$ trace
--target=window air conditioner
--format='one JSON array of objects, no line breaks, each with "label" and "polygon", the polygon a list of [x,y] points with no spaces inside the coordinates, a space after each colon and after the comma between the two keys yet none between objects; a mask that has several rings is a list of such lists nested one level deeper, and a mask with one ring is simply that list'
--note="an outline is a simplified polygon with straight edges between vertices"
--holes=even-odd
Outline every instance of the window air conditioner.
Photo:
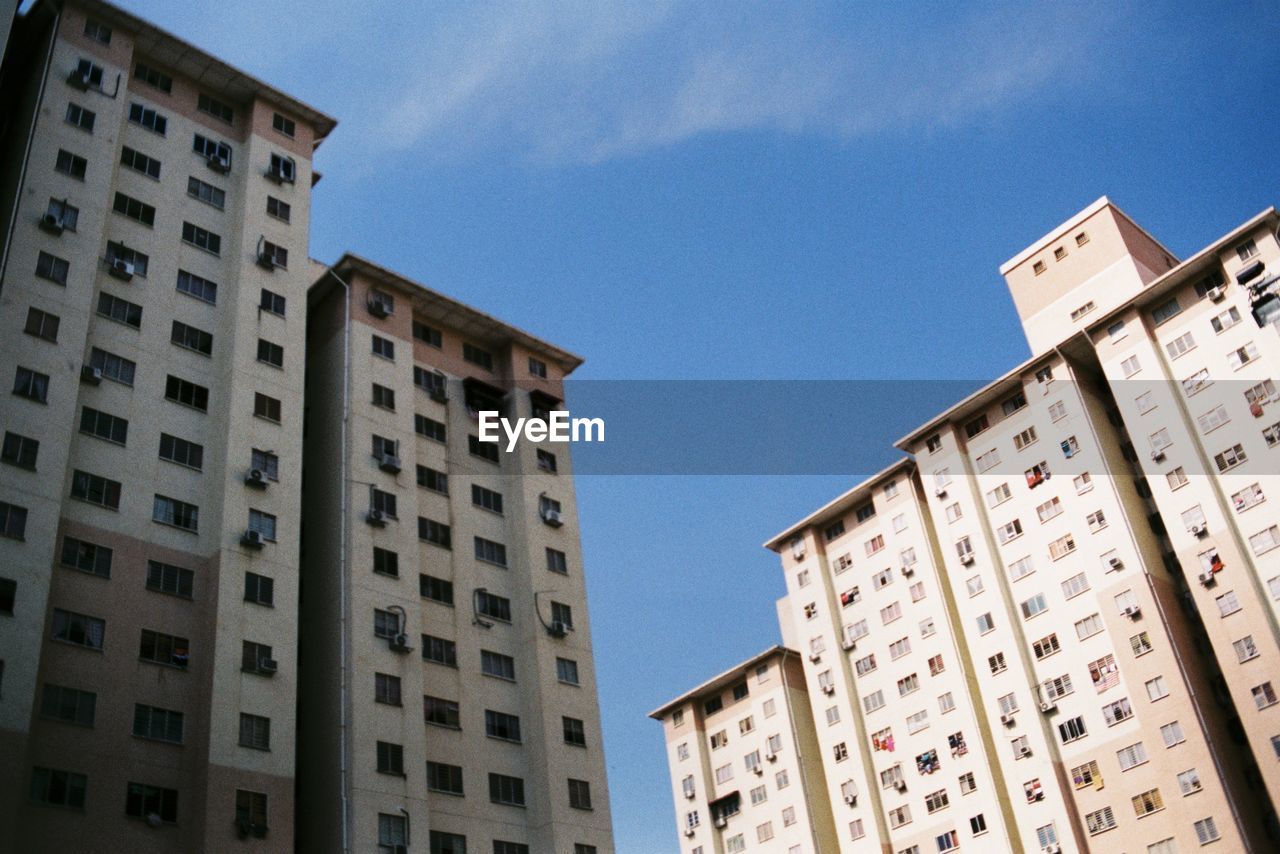
[{"label": "window air conditioner", "polygon": [[1040,701],[1040,710],[1045,713],[1053,711],[1057,708],[1056,702],[1050,700]]},{"label": "window air conditioner", "polygon": [[371,525],[377,527],[384,527],[386,523],[386,517],[384,511],[377,509],[370,509],[367,515],[367,522]]},{"label": "window air conditioner", "polygon": [[81,91],[86,91],[91,87],[90,73],[87,71],[82,71],[78,68],[71,71],[67,78],[67,83],[73,87]]},{"label": "window air conditioner", "polygon": [[691,800],[696,797],[696,792],[692,789],[687,789],[684,793],[686,798]]},{"label": "window air conditioner", "polygon": [[1123,568],[1123,562],[1121,558],[1117,557],[1112,557],[1108,559],[1109,568],[1117,570]]},{"label": "window air conditioner", "polygon": [[906,780],[900,777],[894,781],[894,785],[895,789],[900,792],[906,791],[907,787]]},{"label": "window air conditioner", "polygon": [[86,383],[93,385],[99,385],[103,377],[103,373],[101,368],[88,365],[83,365],[81,372],[81,380]]},{"label": "window air conditioner", "polygon": [[261,532],[254,529],[250,529],[245,531],[241,538],[241,545],[247,547],[257,549],[262,548],[265,542],[264,538]]},{"label": "window air conditioner", "polygon": [[542,512],[542,520],[548,525],[556,528],[563,526],[563,519],[560,511],[553,509],[547,509]]},{"label": "window air conditioner", "polygon": [[65,228],[64,222],[62,218],[52,213],[46,213],[42,217],[39,223],[39,227],[46,232],[56,236],[62,234]]},{"label": "window air conditioner", "polygon": [[822,686],[822,691],[826,694],[830,695],[834,694],[835,690],[834,684],[827,684]]},{"label": "window air conditioner", "polygon": [[207,154],[206,163],[212,170],[221,174],[227,174],[230,169],[230,163],[229,159],[217,153]]},{"label": "window air conditioner", "polygon": [[397,473],[401,471],[401,463],[400,459],[397,455],[388,453],[383,453],[379,460],[379,466],[381,470],[391,473]]},{"label": "window air conditioner", "polygon": [[548,631],[554,638],[564,638],[571,629],[567,624],[562,621],[557,620],[553,621]]},{"label": "window air conditioner", "polygon": [[368,309],[369,313],[376,317],[383,318],[388,317],[391,313],[388,306],[384,300],[376,297],[371,297],[368,302]]},{"label": "window air conditioner", "polygon": [[845,794],[844,797],[844,802],[851,806],[855,805],[857,800],[856,795],[852,794]]},{"label": "window air conditioner", "polygon": [[1122,611],[1124,615],[1132,619],[1136,619],[1140,614],[1140,607],[1137,605],[1130,605],[1125,607]]},{"label": "window air conditioner", "polygon": [[1015,720],[1014,714],[1011,712],[1007,712],[1000,715],[1000,721],[1003,725],[1008,726],[1013,724]]},{"label": "window air conditioner", "polygon": [[133,263],[119,258],[112,258],[109,263],[108,274],[115,278],[125,281],[131,280],[135,272],[135,267]]},{"label": "window air conditioner", "polygon": [[821,653],[813,653],[809,655],[809,659],[811,663],[818,663],[821,659]]},{"label": "window air conditioner", "polygon": [[262,659],[259,663],[258,668],[259,672],[269,674],[277,672],[278,668],[278,662],[273,659]]},{"label": "window air conditioner", "polygon": [[431,399],[437,402],[444,403],[448,401],[448,396],[443,386],[434,386],[429,390],[429,395]]},{"label": "window air conditioner", "polygon": [[1050,843],[1042,848],[1042,854],[1061,854],[1061,846],[1057,843]]},{"label": "window air conditioner", "polygon": [[253,469],[248,472],[245,478],[246,485],[258,488],[265,488],[267,485],[267,479],[264,471],[260,469]]},{"label": "window air conditioner", "polygon": [[687,837],[692,838],[695,834],[694,828],[690,827],[685,829],[684,834]]},{"label": "window air conditioner", "polygon": [[1204,586],[1208,586],[1214,582],[1214,573],[1210,570],[1203,570],[1198,575],[1199,582]]},{"label": "window air conditioner", "polygon": [[1189,526],[1188,531],[1197,537],[1203,535],[1206,531],[1205,525],[1200,523]]},{"label": "window air conditioner", "polygon": [[1163,449],[1156,449],[1151,452],[1151,460],[1158,462],[1165,458],[1165,453]]},{"label": "window air conditioner", "polygon": [[1031,755],[1031,751],[1029,747],[1024,745],[1019,747],[1017,751],[1017,758],[1023,758],[1027,757]]},{"label": "window air conditioner", "polygon": [[257,264],[264,269],[271,271],[275,269],[276,265],[275,258],[272,253],[260,250],[257,257]]},{"label": "window air conditioner", "polygon": [[400,653],[407,653],[411,651],[411,647],[408,644],[408,635],[404,633],[398,633],[389,639],[389,648],[393,651]]},{"label": "window air conditioner", "polygon": [[852,639],[845,639],[842,643],[842,649],[845,651],[851,651],[856,649],[856,641]]},{"label": "window air conditioner", "polygon": [[763,776],[764,772],[763,767],[759,764],[755,764],[757,765],[752,766],[752,770],[756,775]]},{"label": "window air conditioner", "polygon": [[960,556],[961,563],[965,565],[970,565],[974,563],[975,558],[973,552],[968,552]]},{"label": "window air conditioner", "polygon": [[900,571],[903,577],[910,577],[914,572],[913,566],[905,565],[901,567]]},{"label": "window air conditioner", "polygon": [[940,499],[945,498],[947,494],[947,487],[943,486],[938,486],[935,491],[935,496]]},{"label": "window air conditioner", "polygon": [[765,756],[766,760],[771,762],[776,760],[777,756],[775,752],[771,751],[766,751]]},{"label": "window air conditioner", "polygon": [[1221,286],[1215,286],[1207,289],[1207,295],[1212,301],[1217,302],[1221,301],[1225,296],[1225,288]]},{"label": "window air conditioner", "polygon": [[715,827],[719,828],[723,828],[727,826],[727,819],[723,816],[717,816],[714,821]]}]

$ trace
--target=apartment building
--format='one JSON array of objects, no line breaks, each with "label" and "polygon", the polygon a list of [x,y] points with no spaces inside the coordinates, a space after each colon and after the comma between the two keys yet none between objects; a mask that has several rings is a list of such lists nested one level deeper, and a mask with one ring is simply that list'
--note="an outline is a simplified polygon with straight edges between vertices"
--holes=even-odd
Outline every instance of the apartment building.
[{"label": "apartment building", "polygon": [[[892,465],[771,539],[765,546],[780,554],[789,593],[782,601],[784,637],[805,653],[805,674],[825,775],[839,829],[838,846],[822,851],[879,852],[887,842],[896,850],[950,851],[972,842],[1004,850],[1019,850],[1003,765],[996,760],[995,727],[972,701],[983,673],[976,672],[967,639],[954,623],[954,599],[930,525],[930,509],[919,490],[910,460]],[[1054,813],[1044,823],[1064,818]]]},{"label": "apartment building", "polygon": [[[1280,486],[1280,423],[1276,416],[1280,302],[1280,216],[1269,208],[1182,262],[1104,197],[1001,266],[1034,356],[900,439],[896,446],[909,455],[767,542],[780,556],[788,593],[779,604],[784,641],[808,653],[805,671],[825,780],[843,851],[947,852],[979,845],[1046,854],[1107,849],[1165,854],[1198,850],[1263,851],[1276,848],[1280,733],[1274,662],[1280,659],[1280,515],[1265,499]],[[940,738],[955,730],[968,754],[948,758]],[[902,786],[889,746],[904,753]]]},{"label": "apartment building", "polygon": [[[838,850],[832,804],[828,801],[817,734],[800,653],[775,645],[649,713],[663,724],[682,854],[718,854],[753,850],[798,853]],[[856,800],[856,791],[845,794]]]},{"label": "apartment building", "polygon": [[567,444],[522,441],[513,450],[479,439],[478,412],[498,410],[508,418],[538,416],[563,408],[563,381],[581,362],[581,358],[352,254],[319,274],[311,293],[309,314],[300,671],[300,796],[307,809],[299,815],[299,844],[306,851],[473,851],[590,853],[612,851],[608,799],[572,468]]},{"label": "apartment building", "polygon": [[285,851],[293,846],[295,699],[304,317],[311,276],[306,260],[313,151],[335,125],[326,115],[107,3],[39,3],[16,23],[5,62],[5,133],[0,208],[4,213],[2,364],[11,387],[5,399],[0,536],[0,758],[0,835],[20,850],[50,850],[94,844],[119,851],[225,850],[235,844]]}]

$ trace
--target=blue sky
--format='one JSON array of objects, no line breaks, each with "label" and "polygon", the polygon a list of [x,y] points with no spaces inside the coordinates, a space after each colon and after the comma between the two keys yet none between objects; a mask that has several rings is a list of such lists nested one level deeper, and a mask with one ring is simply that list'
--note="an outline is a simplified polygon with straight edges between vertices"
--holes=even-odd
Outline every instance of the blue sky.
[{"label": "blue sky", "polygon": [[[1280,91],[1275,55],[1280,19],[1272,3],[1148,4],[617,2],[487,4],[224,0],[216,4],[124,0],[123,5],[338,117],[341,125],[319,153],[312,254],[328,261],[351,249],[587,356],[578,376],[589,379],[992,379],[1028,355],[996,267],[1059,222],[1104,193],[1182,256],[1279,199],[1274,151]],[[783,590],[775,558],[758,544],[851,484],[849,477],[597,477],[580,478],[578,490],[619,854],[675,851],[676,840],[659,727],[644,714],[664,700],[776,641],[773,601]]]}]

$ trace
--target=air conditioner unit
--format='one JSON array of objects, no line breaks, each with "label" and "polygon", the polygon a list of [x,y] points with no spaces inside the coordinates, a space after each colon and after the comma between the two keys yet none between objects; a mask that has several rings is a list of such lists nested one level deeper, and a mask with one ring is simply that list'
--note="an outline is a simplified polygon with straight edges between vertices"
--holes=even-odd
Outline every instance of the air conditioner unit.
[{"label": "air conditioner unit", "polygon": [[903,577],[909,577],[914,574],[914,567],[907,565],[901,567],[900,571]]},{"label": "air conditioner unit", "polygon": [[1024,745],[1019,747],[1017,751],[1017,758],[1023,758],[1027,757],[1031,755],[1031,749],[1027,746]]},{"label": "air conditioner unit", "polygon": [[103,377],[103,373],[101,368],[88,365],[83,365],[81,372],[81,380],[86,383],[93,385],[99,385]]},{"label": "air conditioner unit", "polygon": [[82,71],[78,68],[69,73],[66,82],[73,87],[81,91],[86,91],[91,87],[90,73],[87,71]]},{"label": "air conditioner unit", "polygon": [[265,472],[260,469],[251,469],[245,477],[244,481],[246,485],[258,488],[266,488],[267,484],[267,478]]},{"label": "air conditioner unit", "polygon": [[131,280],[135,272],[135,267],[133,263],[119,258],[114,258],[109,261],[108,274],[113,277],[125,281]]},{"label": "air conditioner unit", "polygon": [[396,455],[387,453],[383,453],[379,460],[379,466],[381,470],[392,473],[397,473],[401,471],[401,459]]},{"label": "air conditioner unit", "polygon": [[695,834],[695,829],[690,827],[685,829],[684,834],[687,837],[692,838]]},{"label": "air conditioner unit", "polygon": [[1053,711],[1057,708],[1056,702],[1048,700],[1040,702],[1040,710],[1045,713]]},{"label": "air conditioner unit", "polygon": [[279,184],[288,183],[294,183],[295,179],[292,168],[279,168],[271,167],[265,172],[265,176],[271,180]]},{"label": "air conditioner unit", "polygon": [[554,527],[561,527],[563,523],[561,512],[554,509],[548,509],[542,512],[542,520],[548,525]]},{"label": "air conditioner unit", "polygon": [[46,213],[41,218],[39,222],[39,227],[46,232],[56,236],[62,234],[65,228],[64,222],[62,218],[52,213]]},{"label": "air conditioner unit", "polygon": [[213,170],[221,174],[227,174],[230,169],[230,160],[217,153],[207,154],[206,161],[207,165]]},{"label": "air conditioner unit", "polygon": [[162,826],[163,820],[159,813],[151,812],[146,815],[145,820],[148,825],[154,828]]},{"label": "air conditioner unit", "polygon": [[765,754],[765,759],[771,762],[776,761],[777,757],[776,753],[772,751],[767,751]]},{"label": "air conditioner unit", "polygon": [[1137,605],[1130,605],[1125,607],[1122,611],[1124,615],[1132,619],[1136,619],[1140,614],[1140,607]]},{"label": "air conditioner unit", "polygon": [[935,491],[935,496],[940,499],[945,498],[947,494],[947,487],[943,486],[939,486]]},{"label": "air conditioner unit", "polygon": [[1208,289],[1206,293],[1207,295],[1212,301],[1217,302],[1221,301],[1225,296],[1226,292],[1224,287],[1220,286],[1215,286]]},{"label": "air conditioner unit", "polygon": [[763,767],[759,764],[755,764],[757,765],[752,766],[752,770],[756,775],[763,776],[764,772]]},{"label": "air conditioner unit", "polygon": [[238,819],[236,823],[238,836],[243,839],[248,837],[251,827],[250,822],[246,819]]},{"label": "air conditioner unit", "polygon": [[1188,527],[1188,531],[1195,536],[1202,536],[1206,531],[1205,524],[1194,524]]},{"label": "air conditioner unit", "polygon": [[448,401],[448,397],[444,388],[439,386],[435,386],[430,389],[429,394],[431,399],[437,402],[444,403]]},{"label": "air conditioner unit", "polygon": [[1123,568],[1123,562],[1121,558],[1117,557],[1112,557],[1108,559],[1109,568],[1114,569],[1119,569]]},{"label": "air conditioner unit", "polygon": [[266,542],[260,530],[250,529],[245,531],[240,540],[242,546],[257,549],[262,548]]},{"label": "air conditioner unit", "polygon": [[822,686],[822,691],[826,694],[830,695],[834,694],[835,690],[834,684],[828,684]]},{"label": "air conditioner unit", "polygon": [[855,805],[857,799],[856,795],[850,794],[846,794],[844,797],[844,802],[851,806]]},{"label": "air conditioner unit", "polygon": [[1061,854],[1061,846],[1057,843],[1050,843],[1042,848],[1042,854]]},{"label": "air conditioner unit", "polygon": [[847,639],[842,642],[842,649],[845,651],[852,651],[856,649],[856,641],[851,639]]},{"label": "air conditioner unit", "polygon": [[1199,582],[1204,586],[1208,586],[1214,582],[1214,573],[1210,570],[1203,570],[1198,575]]},{"label": "air conditioner unit", "polygon": [[369,524],[376,527],[384,527],[386,523],[386,518],[385,514],[382,510],[372,509],[368,513],[366,519]]},{"label": "air conditioner unit", "polygon": [[809,655],[809,659],[811,663],[818,663],[821,659],[821,653],[813,653]]},{"label": "air conditioner unit", "polygon": [[258,668],[259,672],[262,673],[271,674],[277,672],[278,668],[278,662],[273,659],[263,659],[259,661]]},{"label": "air conditioner unit", "polygon": [[963,565],[970,565],[974,563],[975,558],[973,553],[969,552],[961,555],[960,560]]},{"label": "air conditioner unit", "polygon": [[727,819],[723,816],[719,816],[715,818],[714,823],[715,827],[719,828],[723,828],[727,826]]},{"label": "air conditioner unit", "polygon": [[907,782],[903,778],[899,778],[894,781],[894,786],[897,791],[902,792],[906,791],[907,787]]},{"label": "air conditioner unit", "polygon": [[1003,725],[1008,726],[1013,724],[1015,720],[1014,714],[1010,712],[1000,714],[1000,721]]},{"label": "air conditioner unit", "polygon": [[410,652],[412,648],[408,644],[408,635],[404,633],[397,633],[395,636],[389,639],[389,648],[393,651],[400,653],[406,653]]},{"label": "air conditioner unit", "polygon": [[1156,449],[1151,452],[1151,460],[1158,462],[1165,458],[1165,454],[1163,449]]},{"label": "air conditioner unit", "polygon": [[557,620],[552,622],[548,631],[553,637],[564,638],[571,629],[566,623]]},{"label": "air conditioner unit", "polygon": [[376,317],[385,318],[389,316],[391,312],[388,306],[384,300],[375,297],[368,300],[368,309],[369,313]]},{"label": "air conditioner unit", "polygon": [[257,258],[257,263],[260,267],[269,271],[274,271],[277,265],[273,254],[265,251],[259,251]]},{"label": "air conditioner unit", "polygon": [[691,800],[696,797],[696,793],[693,789],[689,789],[684,792],[686,798]]}]

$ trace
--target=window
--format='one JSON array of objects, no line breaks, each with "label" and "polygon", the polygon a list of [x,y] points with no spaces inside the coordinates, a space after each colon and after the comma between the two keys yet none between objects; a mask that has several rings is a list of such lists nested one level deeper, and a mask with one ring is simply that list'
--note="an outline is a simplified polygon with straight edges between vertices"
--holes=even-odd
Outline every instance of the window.
[{"label": "window", "polygon": [[996,675],[1003,672],[1007,669],[1007,662],[1003,652],[998,652],[988,657],[988,663],[991,674]]},{"label": "window", "polygon": [[958,780],[959,784],[959,788],[962,795],[966,795],[976,791],[976,780],[972,772],[966,772],[961,774]]},{"label": "window", "polygon": [[221,240],[220,235],[217,234],[188,222],[184,222],[182,226],[182,241],[186,243],[215,255],[220,255]]},{"label": "window", "polygon": [[377,407],[383,408],[392,412],[396,411],[396,391],[374,382],[372,385],[372,403]]},{"label": "window", "polygon": [[198,94],[197,106],[198,110],[229,124],[233,122],[234,115],[232,107],[202,92]]},{"label": "window", "polygon": [[177,277],[176,290],[181,293],[210,304],[216,304],[218,285],[211,281],[195,275],[184,270],[179,270]]},{"label": "window", "polygon": [[421,540],[432,543],[446,549],[451,548],[451,534],[449,526],[424,517],[418,517],[418,535]]},{"label": "window", "polygon": [[1253,342],[1248,342],[1243,346],[1232,351],[1227,354],[1227,360],[1228,364],[1233,370],[1237,370],[1245,365],[1250,363],[1258,358],[1258,352],[1256,346]]},{"label": "window", "polygon": [[1103,707],[1103,715],[1105,723],[1109,726],[1113,726],[1133,716],[1132,706],[1127,698],[1125,698],[1109,704]]},{"label": "window", "polygon": [[166,93],[170,93],[172,88],[172,78],[143,63],[139,62],[135,65],[134,78]]},{"label": "window", "polygon": [[828,543],[845,533],[845,528],[843,520],[839,520],[824,529],[824,538]]},{"label": "window", "polygon": [[259,309],[278,316],[284,317],[286,313],[286,297],[275,293],[267,289],[263,288],[260,293],[260,298]]},{"label": "window", "polygon": [[1186,332],[1166,344],[1166,349],[1171,359],[1175,359],[1194,349],[1196,346],[1193,336],[1191,332]]},{"label": "window", "polygon": [[925,803],[928,813],[932,814],[949,806],[949,797],[945,789],[941,789],[925,795]]},{"label": "window", "polygon": [[296,127],[294,120],[286,117],[277,112],[273,114],[273,128],[274,130],[291,139],[295,137]]},{"label": "window", "polygon": [[146,588],[153,591],[190,599],[192,596],[194,574],[192,570],[154,560],[149,560],[147,565]]},{"label": "window", "polygon": [[505,545],[479,537],[474,537],[474,555],[477,560],[503,567],[507,566],[506,550]]},{"label": "window", "polygon": [[488,371],[492,371],[494,366],[494,359],[493,354],[488,351],[469,343],[464,342],[463,347],[463,355],[465,360],[481,367]]},{"label": "window", "polygon": [[909,639],[905,637],[891,643],[889,648],[891,657],[894,661],[910,653],[911,649]]},{"label": "window", "polygon": [[419,341],[435,348],[441,348],[442,344],[442,333],[437,329],[419,321],[414,320],[412,324],[412,334],[415,340]]},{"label": "window", "polygon": [[57,154],[55,164],[55,170],[72,178],[83,181],[87,170],[87,159],[60,149]]},{"label": "window", "polygon": [[565,684],[576,685],[580,685],[577,663],[576,661],[557,657],[556,661],[557,675],[558,681]]},{"label": "window", "polygon": [[189,665],[189,643],[187,639],[144,629],[141,633],[139,652],[139,658],[146,661],[173,666],[184,669]]},{"label": "window", "polygon": [[157,159],[150,157],[127,146],[123,146],[120,161],[121,165],[154,179],[160,179],[161,162]]},{"label": "window", "polygon": [[265,266],[269,261],[272,268],[288,269],[288,248],[269,241],[262,240],[258,253],[259,261]]},{"label": "window", "polygon": [[431,830],[429,834],[429,848],[430,854],[466,854],[466,839],[463,835]]},{"label": "window", "polygon": [[415,414],[414,424],[416,433],[425,438],[444,443],[446,440],[446,425],[441,422],[421,415]]},{"label": "window", "polygon": [[1108,806],[1096,811],[1086,814],[1086,826],[1090,835],[1096,835],[1115,828],[1117,824],[1112,808]]},{"label": "window", "polygon": [[268,814],[267,805],[268,794],[237,789],[235,802],[236,818],[237,824],[241,826],[246,824],[252,828],[263,829],[267,828],[267,818]]},{"label": "window", "polygon": [[449,606],[454,606],[454,591],[452,582],[426,574],[420,574],[420,595],[424,598]]},{"label": "window", "polygon": [[80,432],[116,444],[125,445],[127,440],[128,420],[84,406],[82,410],[80,422]]},{"label": "window", "polygon": [[888,813],[891,828],[896,829],[906,824],[910,823],[911,819],[910,809],[909,805],[902,805],[902,806],[890,809]]},{"label": "window", "polygon": [[1058,732],[1062,743],[1067,743],[1084,737],[1087,733],[1083,718],[1078,716],[1063,722],[1058,725]]},{"label": "window", "polygon": [[178,744],[183,743],[184,717],[181,712],[164,709],[142,704],[135,704],[132,734],[142,738]]},{"label": "window", "polygon": [[877,690],[867,695],[862,698],[865,712],[869,714],[881,708],[885,705],[884,695],[882,690]]},{"label": "window", "polygon": [[568,779],[569,799],[569,803],[572,808],[579,809],[588,810],[592,809],[591,801],[590,786],[589,782],[584,780]]},{"label": "window", "polygon": [[1232,589],[1214,598],[1220,612],[1220,616],[1225,617],[1240,611],[1241,607],[1237,597]]},{"label": "window", "polygon": [[1179,722],[1175,721],[1164,725],[1160,728],[1163,741],[1167,749],[1185,741],[1185,736]]},{"label": "window", "polygon": [[585,725],[583,720],[567,717],[562,717],[563,734],[565,743],[572,745],[586,747]]},{"label": "window", "polygon": [[481,616],[505,622],[511,622],[511,605],[509,599],[487,591],[475,590],[477,613]]},{"label": "window", "polygon": [[865,542],[865,554],[869,557],[884,549],[885,543],[883,535],[877,535]]},{"label": "window", "polygon": [[1050,656],[1060,651],[1060,644],[1056,632],[1033,642],[1032,647],[1033,653],[1038,661]]},{"label": "window", "polygon": [[1047,610],[1048,608],[1044,594],[1037,594],[1019,604],[1024,619],[1028,619],[1037,615]]},{"label": "window", "polygon": [[105,578],[110,578],[113,556],[113,549],[70,537],[65,537],[60,560],[61,565]]},{"label": "window", "polygon": [[50,805],[67,807],[79,810],[84,808],[87,779],[85,775],[67,771],[37,767],[33,768],[30,789],[30,796],[33,801]]},{"label": "window", "polygon": [[1034,572],[1034,564],[1031,556],[1026,556],[1009,564],[1010,579],[1016,581]]},{"label": "window", "polygon": [[1049,550],[1051,559],[1057,560],[1074,552],[1076,548],[1076,544],[1072,535],[1068,534],[1050,543]]},{"label": "window", "polygon": [[1061,584],[1064,598],[1069,599],[1073,598],[1089,590],[1090,586],[1086,573],[1079,573],[1064,580]]},{"label": "window", "polygon": [[95,719],[96,693],[46,683],[43,688],[40,711],[42,717],[85,726],[93,726]]},{"label": "window", "polygon": [[1280,545],[1280,527],[1274,525],[1249,537],[1250,547],[1254,554],[1259,556],[1275,548]]},{"label": "window", "polygon": [[78,470],[74,470],[70,493],[71,497],[88,503],[97,505],[113,510],[119,510],[120,493],[121,487],[120,482]]},{"label": "window", "polygon": [[225,191],[189,175],[187,187],[188,196],[220,210],[225,208]]},{"label": "window", "polygon": [[1048,409],[1048,413],[1053,421],[1057,422],[1066,416],[1066,410],[1064,402],[1060,400],[1052,403]]},{"label": "window", "polygon": [[913,734],[921,731],[929,726],[927,710],[922,710],[908,716],[906,720],[908,733]]},{"label": "window", "polygon": [[274,584],[271,578],[246,571],[244,586],[244,601],[266,606],[273,607],[273,592]]},{"label": "window", "polygon": [[279,481],[279,460],[277,454],[254,448],[251,453],[251,460],[250,469],[262,472],[271,481]]},{"label": "window", "polygon": [[1063,512],[1062,504],[1059,498],[1055,497],[1054,498],[1037,506],[1037,514],[1041,524],[1055,518]]},{"label": "window", "polygon": [[200,471],[202,467],[203,457],[203,446],[168,434],[162,433],[160,438],[159,455],[160,459]]},{"label": "window", "polygon": [[273,657],[273,651],[271,646],[246,640],[242,644],[242,663],[241,668],[242,672],[269,676],[276,671],[272,668],[277,665]]},{"label": "window", "polygon": [[454,729],[460,729],[460,710],[458,702],[437,697],[429,696],[424,696],[424,719],[427,724]]},{"label": "window", "polygon": [[1252,688],[1251,691],[1256,707],[1260,710],[1276,704],[1277,702],[1277,695],[1270,680]]},{"label": "window", "polygon": [[448,495],[448,479],[446,473],[419,464],[416,469],[418,486],[443,495]]},{"label": "window", "polygon": [[1000,463],[1000,457],[998,449],[992,449],[977,456],[975,460],[976,465],[979,472],[984,472],[991,469]]},{"label": "window", "polygon": [[501,494],[473,483],[472,488],[472,504],[502,516],[503,510],[503,500]]},{"label": "window", "polygon": [[898,602],[894,602],[880,610],[880,614],[883,624],[886,625],[893,622],[902,616],[901,604]]},{"label": "window", "polygon": [[1201,790],[1202,784],[1197,769],[1189,769],[1178,774],[1177,777],[1180,791],[1184,796],[1192,794]]},{"label": "window", "polygon": [[1194,827],[1200,844],[1204,845],[1219,839],[1220,835],[1216,827],[1215,821],[1213,817],[1208,817],[1194,822]]},{"label": "window", "polygon": [[64,286],[66,285],[69,268],[69,262],[45,252],[41,251],[38,256],[35,275]]},{"label": "window", "polygon": [[1047,264],[1043,261],[1035,261],[1032,267],[1034,275],[1038,276],[1042,274],[1047,270]]},{"label": "window", "polygon": [[281,423],[281,401],[255,391],[254,410],[255,416],[274,423]]},{"label": "window", "polygon": [[376,769],[378,773],[400,776],[405,776],[403,762],[403,745],[381,741],[376,741]]},{"label": "window", "polygon": [[1072,458],[1079,450],[1079,443],[1075,436],[1071,436],[1060,442],[1061,449],[1065,458]]},{"label": "window", "polygon": [[980,635],[995,630],[994,621],[991,614],[988,612],[977,617],[976,620]]},{"label": "window", "polygon": [[157,815],[163,823],[174,823],[177,819],[177,808],[178,794],[177,790],[130,782],[127,784],[126,815],[131,817],[150,820],[150,816]]},{"label": "window", "polygon": [[167,400],[205,412],[208,408],[208,389],[191,382],[169,374],[166,380],[166,387],[165,396]]},{"label": "window", "polygon": [[521,742],[520,720],[518,716],[490,710],[485,710],[485,727],[486,735],[492,738],[516,742]]},{"label": "window", "polygon": [[1231,307],[1227,311],[1223,312],[1212,318],[1210,322],[1214,332],[1219,334],[1240,322],[1241,318],[1241,314],[1237,308]]},{"label": "window", "polygon": [[186,350],[190,350],[198,353],[202,356],[211,356],[214,351],[214,337],[203,329],[197,329],[193,326],[189,326],[177,320],[173,320],[173,330],[169,334],[169,341]]},{"label": "window", "polygon": [[476,435],[468,435],[469,454],[487,460],[494,463],[499,463],[499,444],[495,442],[482,442]]},{"label": "window", "polygon": [[394,351],[394,341],[375,334],[371,336],[372,344],[372,354],[394,361],[395,356]]},{"label": "window", "polygon": [[270,156],[267,177],[281,184],[295,182],[297,173],[296,162],[290,157],[273,152]]},{"label": "window", "polygon": [[515,681],[515,666],[513,657],[486,650],[481,652],[482,673],[511,681]]}]

